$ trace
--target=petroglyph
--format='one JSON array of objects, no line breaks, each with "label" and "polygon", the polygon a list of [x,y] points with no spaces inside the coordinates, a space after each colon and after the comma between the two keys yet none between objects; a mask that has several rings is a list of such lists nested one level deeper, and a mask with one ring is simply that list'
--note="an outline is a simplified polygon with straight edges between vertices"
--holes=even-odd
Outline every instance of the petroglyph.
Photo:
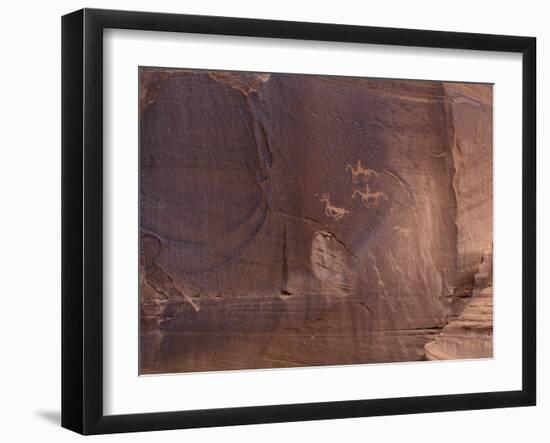
[{"label": "petroglyph", "polygon": [[408,237],[410,232],[410,229],[408,228],[404,228],[398,225],[396,225],[395,227],[394,225],[393,231],[397,233],[400,236]]},{"label": "petroglyph", "polygon": [[389,200],[385,193],[378,191],[372,192],[368,184],[365,184],[365,191],[355,190],[352,195],[352,198],[355,198],[356,195],[360,195],[362,202],[367,208],[376,207],[380,204],[380,199]]},{"label": "petroglyph", "polygon": [[358,160],[355,168],[349,164],[344,168],[351,171],[352,177],[352,183],[357,184],[359,183],[358,177],[363,177],[364,183],[367,183],[371,176],[378,177],[378,173],[374,170],[362,167],[361,160]]},{"label": "petroglyph", "polygon": [[[351,198],[355,198],[358,194],[361,198],[362,202],[367,208],[376,207],[379,205],[381,199],[388,200],[387,194],[379,191],[372,191],[369,185],[369,181],[371,177],[379,177],[379,174],[375,170],[363,167],[359,159],[355,168],[349,164],[346,166],[346,170],[350,169],[352,177],[352,183],[356,185],[362,183],[364,186],[364,190],[355,189]],[[358,179],[362,176],[362,180]]]},{"label": "petroglyph", "polygon": [[320,200],[323,203],[325,203],[325,214],[330,217],[335,218],[333,219],[337,220],[341,219],[345,214],[349,214],[351,212],[344,208],[335,206],[330,203],[330,194],[325,193],[321,195]]}]

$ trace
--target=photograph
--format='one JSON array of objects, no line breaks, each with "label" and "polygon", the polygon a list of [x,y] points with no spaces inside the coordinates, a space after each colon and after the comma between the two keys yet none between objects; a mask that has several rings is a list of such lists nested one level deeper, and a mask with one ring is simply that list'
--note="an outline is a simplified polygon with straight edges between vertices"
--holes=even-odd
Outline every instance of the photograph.
[{"label": "photograph", "polygon": [[358,436],[369,441],[416,443],[541,442],[549,435],[550,383],[543,383],[550,364],[550,322],[545,322],[545,294],[550,294],[550,234],[550,155],[541,155],[550,109],[550,87],[540,88],[550,72],[550,28],[543,1],[528,0],[512,8],[502,3],[467,0],[448,9],[435,0],[379,2],[252,2],[248,0],[184,2],[135,0],[30,2],[6,2],[2,33],[2,162],[3,292],[0,442],[74,443],[91,436],[93,442],[332,443]]},{"label": "photograph", "polygon": [[310,74],[250,72],[139,66],[139,288],[139,375],[445,360],[487,359],[493,358],[493,84],[485,83],[352,77]]}]

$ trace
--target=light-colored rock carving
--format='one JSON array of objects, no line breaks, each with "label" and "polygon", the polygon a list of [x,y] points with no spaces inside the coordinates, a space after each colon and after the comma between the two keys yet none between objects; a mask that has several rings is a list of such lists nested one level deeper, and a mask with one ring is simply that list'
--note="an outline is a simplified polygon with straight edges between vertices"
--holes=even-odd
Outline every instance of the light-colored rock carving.
[{"label": "light-colored rock carving", "polygon": [[362,167],[361,160],[358,160],[355,168],[349,164],[346,166],[346,170],[350,170],[352,175],[352,183],[357,184],[359,183],[358,177],[363,177],[363,180],[366,184],[372,175],[376,177],[379,175],[375,170]]},{"label": "light-colored rock carving", "polygon": [[339,220],[345,215],[351,212],[342,207],[336,207],[330,203],[330,195],[326,193],[321,195],[320,200],[323,203],[325,203],[325,214],[330,217],[334,218],[335,220]]},{"label": "light-colored rock carving", "polygon": [[403,237],[408,237],[410,233],[410,228],[404,228],[401,226],[397,225],[393,227],[393,230],[398,236]]},{"label": "light-colored rock carving", "polygon": [[388,200],[385,193],[378,191],[372,191],[369,185],[369,181],[371,177],[378,177],[379,175],[375,170],[363,167],[359,159],[355,168],[349,164],[346,166],[346,170],[350,170],[352,182],[354,184],[364,184],[364,190],[355,189],[352,195],[354,199],[356,195],[360,195],[362,202],[367,208],[379,206],[380,199]]},{"label": "light-colored rock carving", "polygon": [[361,198],[362,202],[367,208],[376,207],[379,205],[381,199],[388,200],[388,199],[385,193],[378,191],[371,191],[371,190],[368,184],[365,184],[365,191],[355,190],[352,195],[352,198],[355,198],[358,194]]}]

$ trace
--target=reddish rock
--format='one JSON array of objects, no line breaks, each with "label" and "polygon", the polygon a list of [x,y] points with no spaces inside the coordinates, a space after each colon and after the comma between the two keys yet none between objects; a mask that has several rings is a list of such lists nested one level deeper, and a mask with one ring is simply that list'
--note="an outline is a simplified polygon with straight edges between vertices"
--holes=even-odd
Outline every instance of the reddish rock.
[{"label": "reddish rock", "polygon": [[[141,68],[140,142],[141,312],[140,373],[154,373],[425,360],[425,344],[437,340],[449,321],[457,321],[466,306],[472,308],[475,280],[483,255],[492,245],[492,85],[278,74],[256,74]],[[487,348],[467,354],[473,357],[488,356]],[[447,358],[463,358],[464,354],[453,352]]]},{"label": "reddish rock", "polygon": [[442,330],[435,340],[425,345],[426,359],[431,360],[462,359],[475,358],[489,358],[493,356],[493,309],[492,252],[487,252],[484,256],[478,271],[474,277],[474,288],[465,308],[455,320],[451,320]]}]

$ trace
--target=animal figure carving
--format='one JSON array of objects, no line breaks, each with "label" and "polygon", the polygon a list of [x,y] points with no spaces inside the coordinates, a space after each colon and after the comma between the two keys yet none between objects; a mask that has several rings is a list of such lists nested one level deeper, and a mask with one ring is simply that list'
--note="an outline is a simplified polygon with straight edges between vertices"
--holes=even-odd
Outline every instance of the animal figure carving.
[{"label": "animal figure carving", "polygon": [[388,199],[385,193],[379,191],[371,192],[370,188],[367,183],[365,186],[365,191],[355,190],[352,195],[352,198],[355,198],[356,195],[360,195],[362,202],[367,208],[371,208],[371,203],[375,208],[379,205],[381,197],[382,198],[387,201]]},{"label": "animal figure carving", "polygon": [[344,208],[340,208],[335,206],[330,203],[330,195],[325,193],[321,195],[320,201],[325,204],[325,214],[330,217],[335,218],[333,219],[337,220],[341,219],[345,214],[349,214],[350,212]]},{"label": "animal figure carving", "polygon": [[361,160],[358,160],[355,168],[348,164],[345,169],[351,171],[352,177],[352,183],[357,184],[359,183],[358,177],[363,177],[363,181],[367,183],[371,176],[377,177],[378,173],[374,170],[362,167]]}]

